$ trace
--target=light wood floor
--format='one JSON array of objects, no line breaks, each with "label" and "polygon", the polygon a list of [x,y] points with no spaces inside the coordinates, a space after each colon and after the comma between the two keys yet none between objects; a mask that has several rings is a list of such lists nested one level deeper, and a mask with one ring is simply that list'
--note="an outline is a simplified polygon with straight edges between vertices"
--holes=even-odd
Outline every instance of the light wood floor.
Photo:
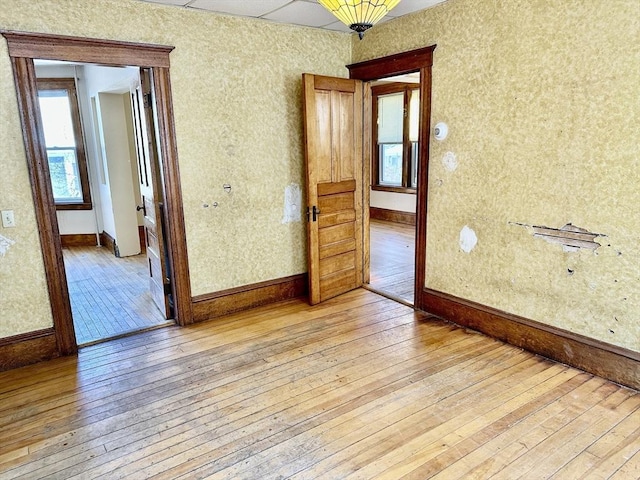
[{"label": "light wood floor", "polygon": [[68,284],[77,343],[81,345],[119,336],[173,322],[165,319],[153,302],[149,289],[148,265],[145,254],[118,258],[104,247],[72,247],[63,249],[63,254]]},{"label": "light wood floor", "polygon": [[376,290],[401,299],[412,305],[414,304],[415,252],[415,227],[398,223],[370,219],[370,286]]},{"label": "light wood floor", "polygon": [[547,479],[637,479],[640,473],[640,393],[443,322],[365,290],[357,290],[310,308],[303,300],[288,301],[185,328],[171,327],[84,348],[77,358],[65,358],[0,373],[0,478],[111,479],[129,478],[182,479],[212,478],[241,479],[398,479]]}]

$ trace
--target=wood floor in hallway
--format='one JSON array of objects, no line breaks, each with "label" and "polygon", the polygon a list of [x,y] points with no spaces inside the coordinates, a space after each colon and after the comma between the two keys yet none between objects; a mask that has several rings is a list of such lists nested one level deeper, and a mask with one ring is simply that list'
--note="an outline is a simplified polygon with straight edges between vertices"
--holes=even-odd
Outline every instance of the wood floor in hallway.
[{"label": "wood floor in hallway", "polygon": [[299,298],[183,328],[170,327],[83,348],[77,358],[62,358],[0,373],[0,479],[30,479],[173,479],[427,479],[636,479],[640,472],[640,393],[455,326],[361,288],[312,307]]},{"label": "wood floor in hallway", "polygon": [[412,305],[414,304],[415,254],[415,226],[379,220],[371,218],[370,223],[370,280],[369,285],[374,289],[405,301]]},{"label": "wood floor in hallway", "polygon": [[146,254],[117,258],[107,248],[101,247],[64,247],[63,252],[77,343],[81,345],[89,344],[99,340],[112,338],[174,322],[166,320],[153,302],[149,288],[149,273]]}]

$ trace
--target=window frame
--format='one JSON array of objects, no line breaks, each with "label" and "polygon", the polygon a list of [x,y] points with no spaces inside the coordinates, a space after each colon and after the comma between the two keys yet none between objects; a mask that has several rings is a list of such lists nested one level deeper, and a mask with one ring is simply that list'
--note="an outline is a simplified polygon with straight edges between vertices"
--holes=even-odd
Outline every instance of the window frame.
[{"label": "window frame", "polygon": [[[371,168],[372,190],[400,193],[416,194],[417,190],[417,186],[411,187],[411,163],[412,143],[409,138],[410,116],[410,106],[412,91],[420,91],[420,84],[394,82],[377,85],[371,87],[372,108],[372,138],[371,153],[372,163]],[[379,164],[380,160],[378,138],[378,97],[395,93],[404,93],[403,151],[402,182],[402,186],[393,186],[385,185],[380,183],[380,171]],[[419,158],[416,158],[416,168],[419,162]]]},{"label": "window frame", "polygon": [[37,86],[38,92],[45,90],[65,90],[69,99],[70,108],[76,146],[75,146],[80,186],[82,193],[82,202],[55,202],[55,206],[56,210],[90,210],[93,208],[92,204],[86,154],[77,94],[76,86],[74,78],[37,78]]}]

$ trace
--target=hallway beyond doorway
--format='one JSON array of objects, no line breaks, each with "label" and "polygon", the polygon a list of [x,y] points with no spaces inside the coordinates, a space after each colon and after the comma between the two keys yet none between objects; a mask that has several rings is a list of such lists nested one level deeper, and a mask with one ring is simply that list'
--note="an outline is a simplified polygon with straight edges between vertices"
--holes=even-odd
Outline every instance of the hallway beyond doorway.
[{"label": "hallway beyond doorway", "polygon": [[372,219],[370,219],[370,287],[391,297],[396,297],[412,305],[414,304],[415,254],[415,226]]},{"label": "hallway beyond doorway", "polygon": [[77,342],[79,346],[90,344],[144,330],[174,323],[174,320],[166,320],[153,302],[149,289],[149,280],[145,254],[117,258],[105,247],[72,247],[63,249],[63,252]]}]

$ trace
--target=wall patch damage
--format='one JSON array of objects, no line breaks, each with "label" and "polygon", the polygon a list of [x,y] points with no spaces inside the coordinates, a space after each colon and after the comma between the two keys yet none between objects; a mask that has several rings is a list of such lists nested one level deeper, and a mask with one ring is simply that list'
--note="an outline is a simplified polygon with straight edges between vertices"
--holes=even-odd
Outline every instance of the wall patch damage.
[{"label": "wall patch damage", "polygon": [[294,182],[285,187],[284,198],[284,212],[282,222],[284,224],[295,222],[301,222],[302,216],[301,210],[302,200],[302,192],[300,186]]},{"label": "wall patch damage", "polygon": [[16,243],[12,240],[1,235],[0,236],[0,257],[5,257],[6,253],[11,246],[15,244]]},{"label": "wall patch damage", "polygon": [[470,253],[475,247],[478,241],[476,233],[472,229],[465,225],[460,232],[459,243],[461,250],[466,253]]},{"label": "wall patch damage", "polygon": [[583,247],[583,249],[596,250],[601,245],[594,240],[598,237],[605,237],[606,235],[590,232],[583,228],[575,226],[569,223],[558,229],[542,226],[529,225],[520,223],[513,224],[526,227],[532,229],[534,237],[543,239],[548,242],[562,245],[565,251],[576,251]]}]

